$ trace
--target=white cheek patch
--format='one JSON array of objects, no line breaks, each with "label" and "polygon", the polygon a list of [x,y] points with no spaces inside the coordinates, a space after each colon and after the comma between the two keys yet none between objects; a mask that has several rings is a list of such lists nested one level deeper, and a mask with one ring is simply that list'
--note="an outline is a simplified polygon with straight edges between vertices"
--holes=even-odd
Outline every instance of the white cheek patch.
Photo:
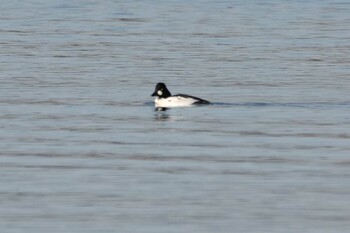
[{"label": "white cheek patch", "polygon": [[163,92],[159,90],[158,92],[157,90],[157,93],[160,97],[163,93]]}]

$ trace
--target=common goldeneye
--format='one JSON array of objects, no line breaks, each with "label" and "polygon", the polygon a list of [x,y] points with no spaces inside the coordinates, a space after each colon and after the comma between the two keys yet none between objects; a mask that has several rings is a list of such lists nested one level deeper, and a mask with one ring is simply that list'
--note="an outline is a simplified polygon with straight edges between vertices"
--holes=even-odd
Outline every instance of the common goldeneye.
[{"label": "common goldeneye", "polygon": [[182,107],[201,104],[210,104],[210,102],[206,100],[196,97],[184,94],[171,95],[171,94],[164,83],[158,83],[155,88],[155,89],[154,93],[150,96],[158,96],[155,100],[155,106],[160,108],[175,107]]}]

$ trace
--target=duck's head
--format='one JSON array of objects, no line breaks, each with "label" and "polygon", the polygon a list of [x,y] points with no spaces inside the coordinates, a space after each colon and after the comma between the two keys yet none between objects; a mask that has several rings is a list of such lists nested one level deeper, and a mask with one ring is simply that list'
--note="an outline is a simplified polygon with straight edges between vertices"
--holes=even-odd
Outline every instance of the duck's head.
[{"label": "duck's head", "polygon": [[171,96],[171,94],[164,83],[158,83],[155,88],[155,90],[153,94],[150,96],[156,96],[160,98],[166,98],[170,96]]}]

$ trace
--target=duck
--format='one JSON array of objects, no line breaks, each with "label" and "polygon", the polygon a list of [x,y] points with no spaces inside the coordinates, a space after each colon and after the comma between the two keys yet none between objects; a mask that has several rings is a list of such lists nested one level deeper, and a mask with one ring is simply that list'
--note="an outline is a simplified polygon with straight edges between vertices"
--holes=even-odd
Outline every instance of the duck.
[{"label": "duck", "polygon": [[155,106],[158,108],[182,107],[197,105],[211,104],[210,103],[210,102],[206,100],[200,98],[185,94],[180,94],[172,95],[164,83],[158,83],[156,84],[154,93],[150,96],[154,96],[156,97],[155,102]]}]

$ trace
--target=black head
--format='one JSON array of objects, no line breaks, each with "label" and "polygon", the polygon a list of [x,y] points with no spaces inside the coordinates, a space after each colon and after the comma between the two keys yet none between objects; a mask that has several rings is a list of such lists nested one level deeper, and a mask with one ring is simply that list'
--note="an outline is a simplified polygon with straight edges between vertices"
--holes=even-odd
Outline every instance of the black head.
[{"label": "black head", "polygon": [[171,96],[171,94],[164,83],[158,83],[155,88],[155,90],[153,94],[150,96],[158,96],[160,98],[166,98],[170,96]]}]

